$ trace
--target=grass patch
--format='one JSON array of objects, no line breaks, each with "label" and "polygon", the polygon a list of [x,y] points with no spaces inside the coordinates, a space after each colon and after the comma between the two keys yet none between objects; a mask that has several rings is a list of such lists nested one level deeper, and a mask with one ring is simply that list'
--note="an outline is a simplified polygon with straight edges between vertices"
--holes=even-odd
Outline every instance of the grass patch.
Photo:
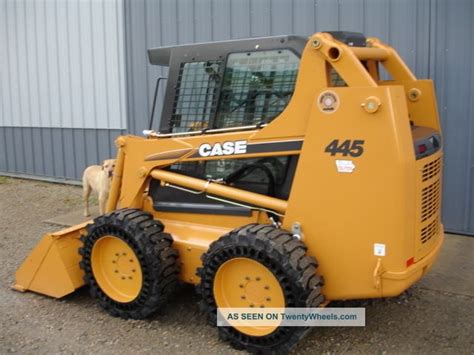
[{"label": "grass patch", "polygon": [[0,176],[0,185],[4,184],[8,184],[10,181],[10,179],[8,177],[4,176]]}]

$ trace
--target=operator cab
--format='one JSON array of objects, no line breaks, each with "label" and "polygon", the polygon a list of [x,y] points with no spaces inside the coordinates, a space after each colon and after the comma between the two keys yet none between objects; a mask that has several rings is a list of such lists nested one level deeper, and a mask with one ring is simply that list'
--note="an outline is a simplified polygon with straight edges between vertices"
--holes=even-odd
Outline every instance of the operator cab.
[{"label": "operator cab", "polygon": [[[301,36],[288,35],[173,46],[148,49],[150,64],[169,67],[169,78],[160,122],[157,131],[164,134],[207,132],[211,130],[243,127],[260,127],[269,123],[283,111],[289,102],[294,91],[298,72],[300,59],[308,39]],[[435,130],[411,124],[416,160],[436,153],[441,147],[441,135]],[[367,39],[362,33],[343,31],[325,31],[336,39],[351,47],[367,47]],[[388,73],[381,74],[379,62],[371,60],[360,60],[363,65],[378,84],[389,86]],[[328,87],[346,87],[347,83],[328,62],[326,69]],[[153,110],[149,129],[153,129],[154,114]],[[159,81],[155,91],[155,108]]]},{"label": "operator cab", "polygon": [[160,133],[174,133],[264,124],[268,123],[286,107],[294,90],[301,55],[307,41],[304,37],[290,36],[270,37],[176,46],[148,50],[151,64],[164,65],[169,66],[169,75],[161,120],[159,129]]},{"label": "operator cab", "polygon": [[[283,111],[289,102],[294,91],[301,56],[307,41],[305,37],[291,36],[270,37],[176,46],[148,50],[151,64],[169,66],[169,76],[159,130],[160,133],[180,133],[252,126],[262,126],[269,123]],[[220,180],[235,187],[287,200],[297,163],[298,155],[286,156],[258,158],[228,159],[180,163],[172,165],[168,170],[185,175],[203,179]],[[155,210],[165,212],[182,212],[250,216],[250,209],[208,199],[205,195],[200,195],[161,186],[159,181],[153,179],[150,185],[150,194],[154,201]]]},{"label": "operator cab", "polygon": [[[148,51],[150,64],[169,67],[169,79],[167,84],[163,110],[159,128],[160,134],[173,133],[267,124],[281,113],[290,100],[295,88],[300,59],[308,39],[301,36],[287,35],[184,45],[155,48]],[[350,46],[366,47],[366,38],[362,33],[339,31],[328,32],[335,38]],[[346,85],[333,69],[330,74],[330,86]]]},{"label": "operator cab", "polygon": [[[155,129],[162,136],[178,136],[260,128],[270,123],[284,111],[290,101],[295,89],[301,57],[309,39],[299,36],[287,35],[155,48],[148,51],[150,64],[169,67],[165,97],[159,127],[153,127],[153,109],[149,130]],[[293,155],[259,158],[225,159],[225,154],[218,152],[224,147],[207,147],[216,150],[223,159],[181,162],[168,167],[170,171],[206,180],[216,180],[242,189],[285,200],[288,199],[299,156]],[[247,208],[212,200],[205,196],[160,185],[160,181],[152,180],[149,191],[156,211],[240,215],[250,216],[251,211]],[[415,155],[417,160],[433,154],[441,148],[441,138],[439,132],[431,128],[418,126],[411,124]],[[351,47],[366,47],[368,42],[363,33],[332,31],[330,36]],[[379,68],[383,66],[376,60],[360,60],[363,66],[378,85],[390,85],[390,81],[381,79]],[[326,62],[326,77],[327,87],[344,87],[349,86],[331,64]],[[159,81],[155,93],[155,107]]]}]

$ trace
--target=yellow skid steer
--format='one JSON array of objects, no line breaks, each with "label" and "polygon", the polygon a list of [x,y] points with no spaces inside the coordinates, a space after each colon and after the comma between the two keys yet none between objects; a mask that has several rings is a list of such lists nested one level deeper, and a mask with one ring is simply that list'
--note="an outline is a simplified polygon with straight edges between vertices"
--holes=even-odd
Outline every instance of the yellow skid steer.
[{"label": "yellow skid steer", "polygon": [[[36,292],[59,298],[86,284],[101,306],[113,316],[138,319],[148,316],[166,304],[178,281],[195,285],[202,298],[201,306],[215,325],[217,308],[262,307],[321,307],[329,301],[397,296],[422,277],[432,266],[444,241],[441,219],[442,142],[433,82],[416,78],[394,49],[377,39],[350,32],[320,32],[308,37],[280,36],[195,44],[149,49],[149,59],[152,65],[167,66],[169,74],[159,128],[151,127],[142,136],[126,135],[116,139],[118,154],[106,214],[86,223],[46,235],[17,271],[15,290]],[[236,347],[258,352],[289,351],[307,331],[305,327],[218,327],[220,336]]]}]

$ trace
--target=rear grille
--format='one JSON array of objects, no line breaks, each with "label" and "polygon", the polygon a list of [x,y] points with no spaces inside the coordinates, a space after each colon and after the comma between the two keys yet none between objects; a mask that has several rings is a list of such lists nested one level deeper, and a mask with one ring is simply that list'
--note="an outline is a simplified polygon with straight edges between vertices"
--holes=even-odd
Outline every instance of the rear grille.
[{"label": "rear grille", "polygon": [[441,197],[442,188],[441,179],[441,169],[442,167],[441,156],[423,166],[420,173],[421,186],[422,186],[420,197],[419,211],[420,235],[420,244],[428,246],[420,253],[426,254],[429,250],[428,244],[427,242],[436,238],[440,231],[440,219]]},{"label": "rear grille", "polygon": [[439,224],[440,224],[438,219],[435,219],[429,224],[421,230],[421,241],[423,244],[430,240],[433,236],[437,235],[439,231]]},{"label": "rear grille", "polygon": [[427,164],[423,167],[422,176],[422,181],[424,182],[430,179],[435,176],[440,172],[441,166],[441,158],[439,158]]},{"label": "rear grille", "polygon": [[421,218],[422,223],[427,220],[435,214],[439,209],[440,205],[440,201],[441,187],[440,180],[437,180],[422,190]]}]

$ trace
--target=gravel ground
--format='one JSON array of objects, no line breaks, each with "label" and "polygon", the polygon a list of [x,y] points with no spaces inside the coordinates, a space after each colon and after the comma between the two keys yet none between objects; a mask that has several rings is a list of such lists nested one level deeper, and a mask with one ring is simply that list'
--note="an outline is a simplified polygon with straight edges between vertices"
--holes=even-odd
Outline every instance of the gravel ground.
[{"label": "gravel ground", "polygon": [[[57,230],[57,226],[44,224],[42,220],[80,208],[81,202],[81,190],[77,187],[31,181],[0,178],[0,258],[2,267],[0,271],[0,354],[11,353],[45,354],[58,353],[88,353],[111,354],[150,353],[236,353],[225,343],[218,340],[216,330],[206,324],[204,316],[198,313],[197,297],[192,287],[182,286],[163,314],[146,321],[121,320],[104,313],[89,297],[86,289],[82,289],[62,300],[56,300],[31,293],[21,294],[10,289],[16,269],[45,232]],[[474,304],[472,296],[442,292],[415,286],[397,298],[345,303],[345,305],[366,307],[366,328],[316,328],[296,347],[296,353],[474,353]]]}]

